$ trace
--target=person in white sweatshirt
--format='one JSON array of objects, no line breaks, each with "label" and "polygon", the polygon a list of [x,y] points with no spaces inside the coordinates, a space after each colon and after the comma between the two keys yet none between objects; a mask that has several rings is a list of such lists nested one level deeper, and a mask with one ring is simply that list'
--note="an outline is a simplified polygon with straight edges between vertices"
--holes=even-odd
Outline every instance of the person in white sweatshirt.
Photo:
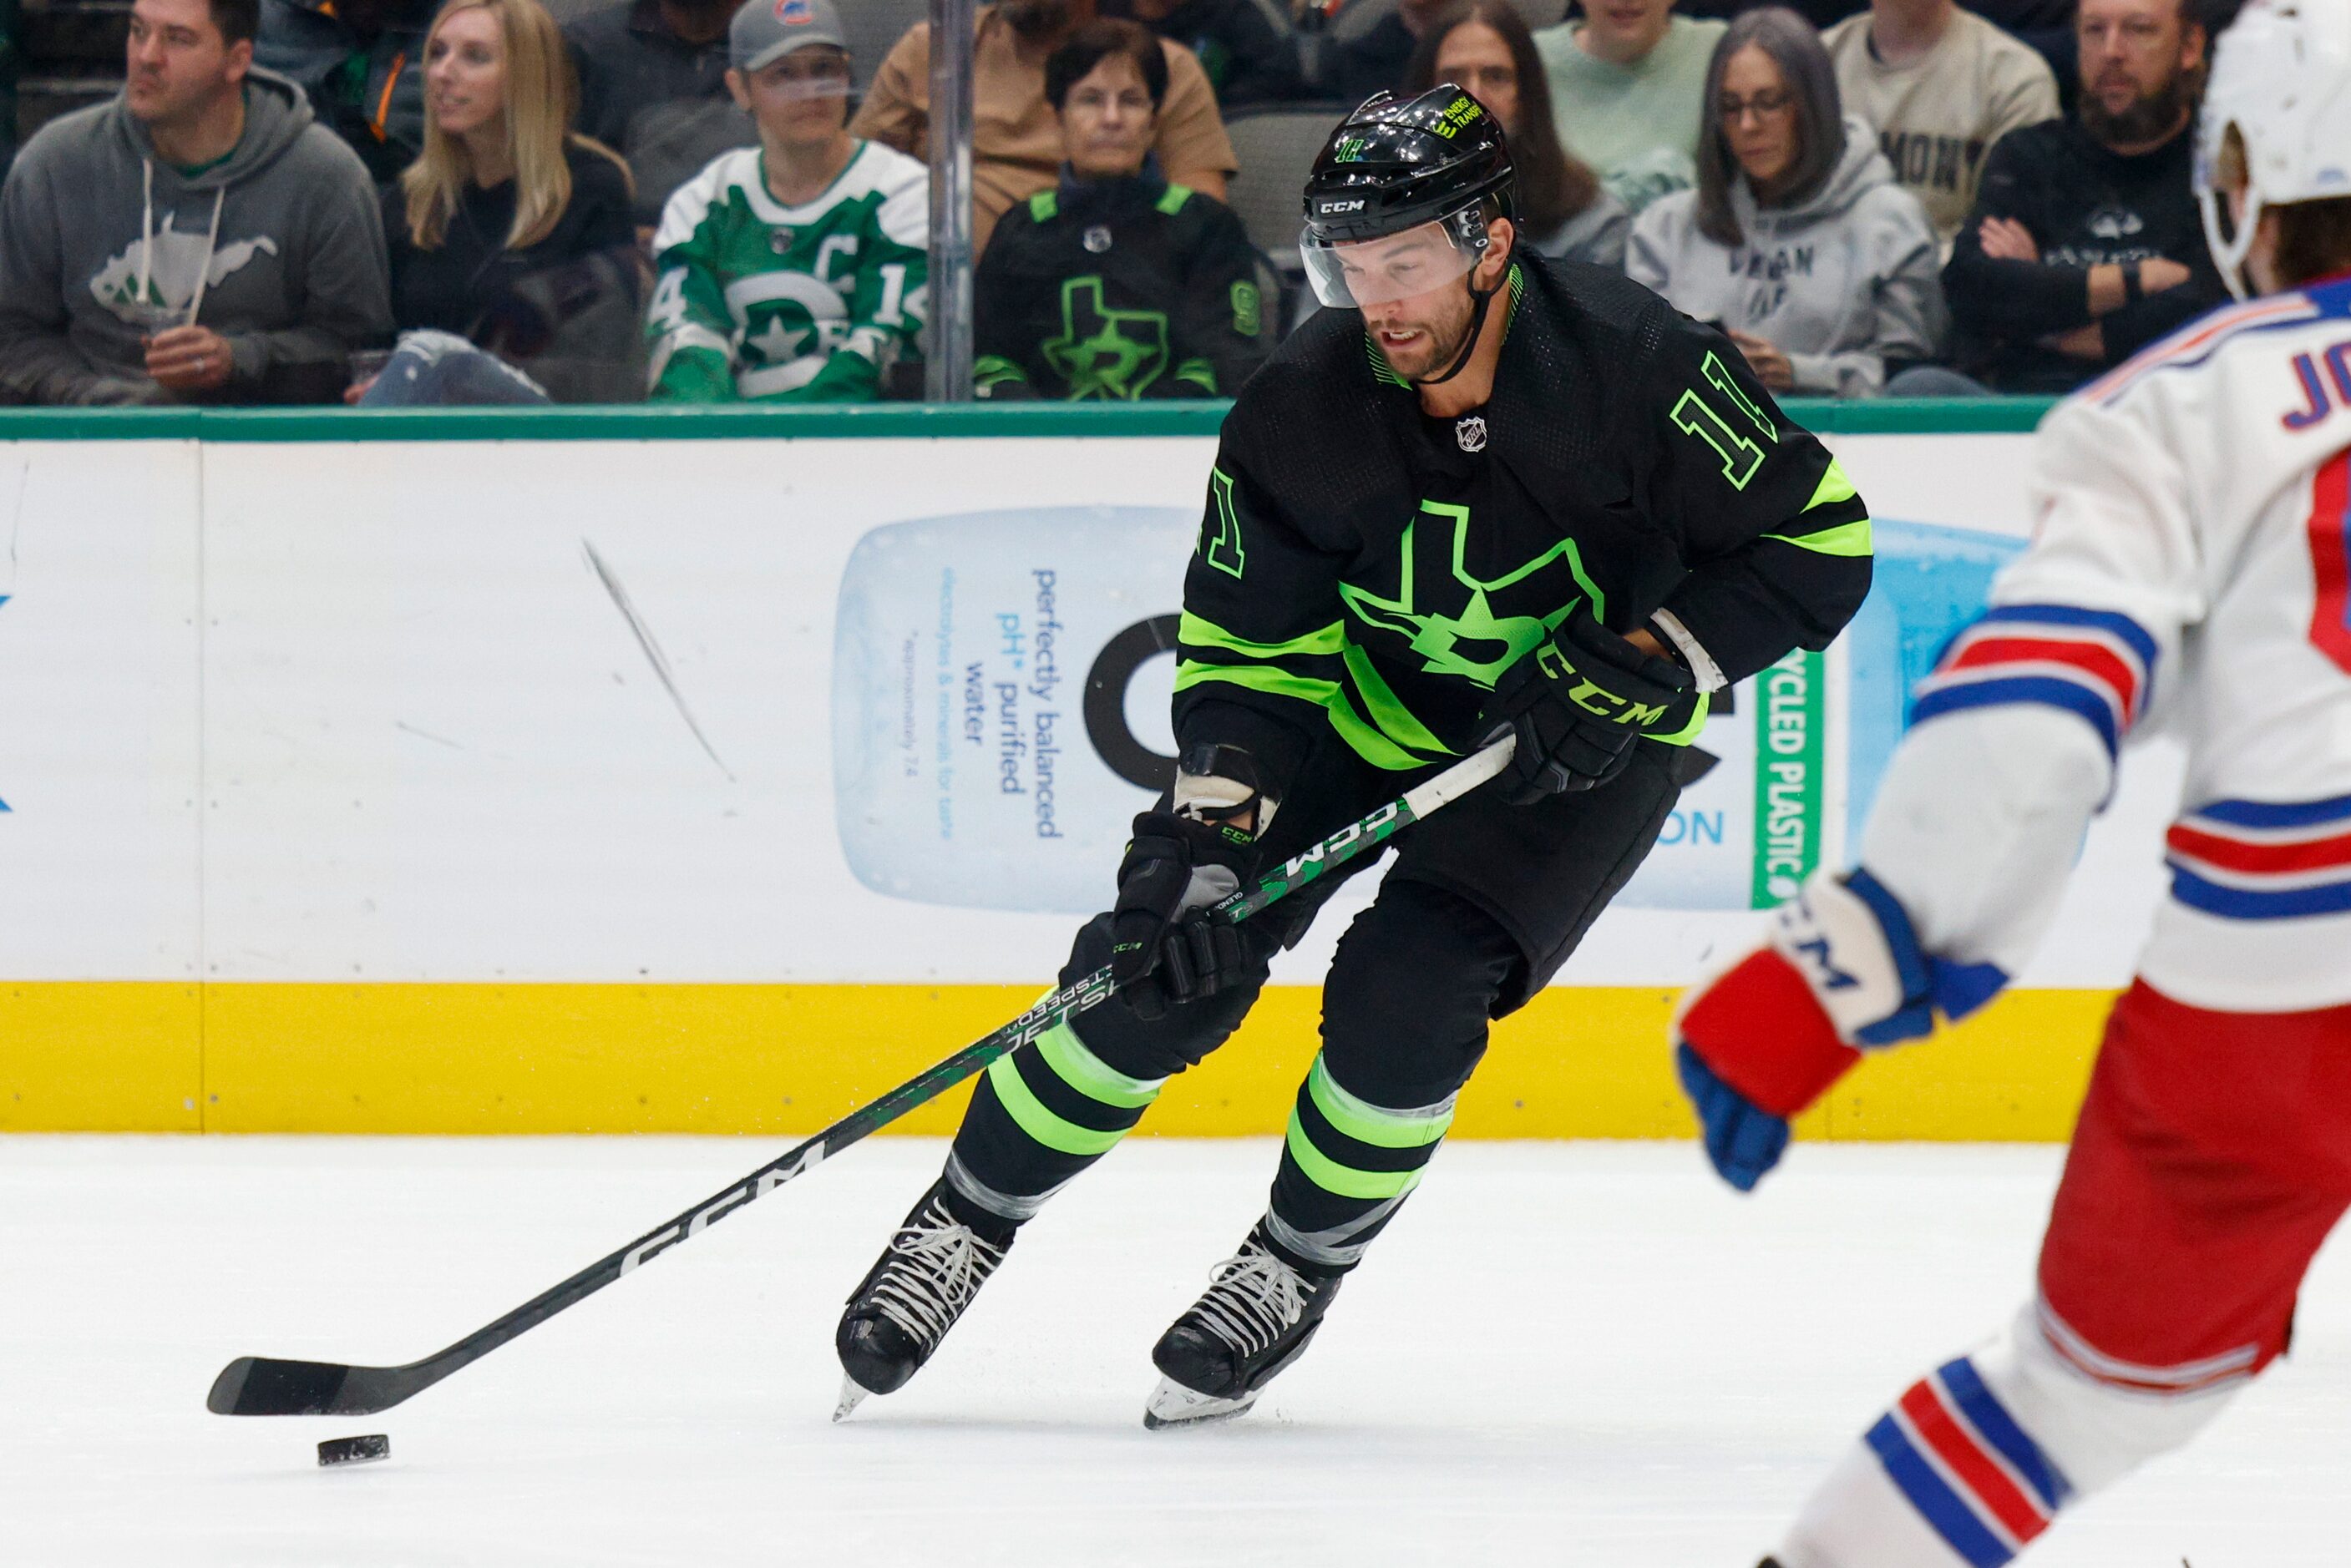
[{"label": "person in white sweatshirt", "polygon": [[1771,7],[1744,13],[1731,23],[1709,65],[1697,187],[1659,200],[1636,217],[1626,254],[1626,272],[1690,317],[1716,324],[1736,342],[1761,379],[1777,392],[1854,398],[1877,394],[1889,367],[1937,358],[1947,327],[1936,234],[1917,200],[1900,187],[1868,127],[1843,116],[1834,69],[1815,29],[1793,10]]}]

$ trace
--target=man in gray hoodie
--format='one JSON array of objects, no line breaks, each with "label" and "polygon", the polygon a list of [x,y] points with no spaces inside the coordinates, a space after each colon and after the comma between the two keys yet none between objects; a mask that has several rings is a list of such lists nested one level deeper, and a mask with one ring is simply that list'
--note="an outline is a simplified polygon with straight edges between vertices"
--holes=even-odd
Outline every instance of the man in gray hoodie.
[{"label": "man in gray hoodie", "polygon": [[23,149],[0,192],[0,401],[52,404],[331,402],[346,383],[349,351],[390,338],[387,267],[376,193],[356,155],[321,127],[291,83],[251,66],[256,0],[135,0],[121,95],[47,124]]}]

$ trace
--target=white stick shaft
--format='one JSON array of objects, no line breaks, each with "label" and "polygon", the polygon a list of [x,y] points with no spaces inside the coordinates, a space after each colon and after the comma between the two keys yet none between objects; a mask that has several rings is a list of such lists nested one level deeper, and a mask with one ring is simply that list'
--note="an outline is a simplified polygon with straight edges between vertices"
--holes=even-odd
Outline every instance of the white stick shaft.
[{"label": "white stick shaft", "polygon": [[1497,775],[1507,766],[1515,751],[1515,735],[1506,735],[1411,790],[1403,797],[1415,820],[1421,819]]}]

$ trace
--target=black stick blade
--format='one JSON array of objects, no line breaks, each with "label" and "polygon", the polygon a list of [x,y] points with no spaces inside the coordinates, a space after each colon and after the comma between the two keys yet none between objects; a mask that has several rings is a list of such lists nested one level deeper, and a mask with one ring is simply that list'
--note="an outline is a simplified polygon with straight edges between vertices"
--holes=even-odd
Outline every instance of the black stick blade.
[{"label": "black stick blade", "polygon": [[248,1416],[365,1413],[365,1408],[344,1405],[340,1398],[351,1368],[343,1366],[246,1356],[234,1360],[218,1376],[207,1397],[207,1407],[214,1414]]},{"label": "black stick blade", "polygon": [[361,1366],[243,1356],[229,1364],[216,1378],[205,1403],[212,1413],[236,1416],[371,1415],[398,1405],[472,1358],[446,1356],[398,1367]]}]

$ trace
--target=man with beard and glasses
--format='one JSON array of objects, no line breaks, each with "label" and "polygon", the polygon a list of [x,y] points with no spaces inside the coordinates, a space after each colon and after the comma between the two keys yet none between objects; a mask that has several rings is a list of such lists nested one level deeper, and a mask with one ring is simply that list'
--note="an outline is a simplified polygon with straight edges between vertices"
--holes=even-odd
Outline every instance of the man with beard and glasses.
[{"label": "man with beard and glasses", "polygon": [[1917,394],[1991,390],[2026,393],[2066,392],[2214,306],[2227,293],[2210,260],[2192,186],[2194,101],[2205,69],[2207,36],[2189,0],[2082,0],[2076,21],[2082,87],[2078,118],[2030,127],[2002,137],[1987,158],[1979,199],[1943,275],[1957,332],[1960,365],[1980,385],[1932,369],[1905,374],[1888,391]]},{"label": "man with beard and glasses", "polygon": [[[1095,19],[1095,0],[1005,0],[981,8],[976,20],[974,55],[973,239],[976,254],[984,249],[998,220],[1010,207],[1056,185],[1063,156],[1062,130],[1046,94],[1045,63],[1081,26]],[[1151,151],[1167,181],[1221,202],[1238,164],[1207,76],[1191,49],[1162,37],[1169,79]],[[852,134],[877,140],[922,161],[928,158],[930,35],[927,22],[912,26],[884,57],[850,128]]]}]

